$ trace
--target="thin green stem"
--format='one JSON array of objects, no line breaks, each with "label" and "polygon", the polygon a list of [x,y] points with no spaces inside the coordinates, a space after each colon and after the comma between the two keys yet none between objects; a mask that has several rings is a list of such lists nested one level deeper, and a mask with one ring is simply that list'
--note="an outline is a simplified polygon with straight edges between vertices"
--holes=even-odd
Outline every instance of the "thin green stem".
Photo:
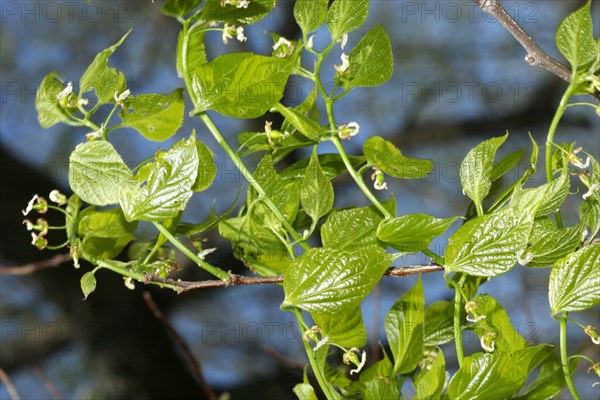
[{"label": "thin green stem", "polygon": [[445,264],[445,261],[443,257],[439,256],[430,250],[428,249],[423,249],[422,252],[424,254],[430,258],[431,258],[432,261],[438,264],[443,265]]},{"label": "thin green stem", "polygon": [[467,275],[462,275],[458,283],[455,282],[451,279],[446,280],[455,287],[454,306],[454,335],[456,352],[459,368],[462,364],[464,359],[464,355],[461,324],[460,317],[463,305],[464,294],[461,288],[463,285]]},{"label": "thin green stem", "polygon": [[568,361],[567,346],[567,319],[568,313],[564,311],[562,315],[563,316],[559,317],[560,336],[560,350],[561,362],[564,378],[568,388],[574,400],[580,400],[580,397],[575,387],[571,377],[571,373]]},{"label": "thin green stem", "polygon": [[[336,400],[340,398],[340,397],[331,386],[328,382],[321,369],[318,362],[314,351],[309,342],[302,340],[310,364],[314,374],[320,387],[328,400]],[[303,320],[301,311],[298,309],[294,309],[293,311],[298,321],[300,327],[305,325]],[[302,330],[301,335],[303,338],[304,333]]]},{"label": "thin green stem", "polygon": [[[98,260],[97,263],[98,267],[94,269],[94,273],[100,268],[105,268],[124,276],[129,277],[143,283],[146,282],[146,278],[145,274],[137,272],[124,268],[118,266],[111,263],[107,261],[102,260]],[[180,288],[178,286],[166,283],[161,282],[149,281],[148,283],[157,285],[159,287],[171,289],[178,292]]]},{"label": "thin green stem", "polygon": [[224,281],[230,281],[230,275],[226,272],[218,268],[211,265],[203,260],[186,246],[177,238],[165,227],[161,224],[155,222],[154,225],[167,239],[171,243],[176,247],[189,258],[193,261],[200,267],[218,278]]}]

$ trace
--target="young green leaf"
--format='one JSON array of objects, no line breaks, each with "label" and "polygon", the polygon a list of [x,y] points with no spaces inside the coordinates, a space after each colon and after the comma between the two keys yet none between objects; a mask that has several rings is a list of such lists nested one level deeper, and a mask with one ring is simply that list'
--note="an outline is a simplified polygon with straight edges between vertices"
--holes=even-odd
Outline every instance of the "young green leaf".
[{"label": "young green leaf", "polygon": [[280,308],[298,307],[311,313],[328,314],[338,314],[355,309],[372,290],[392,261],[392,257],[388,254],[372,251],[346,251],[327,248],[312,248],[294,261],[289,267],[285,277],[284,286],[285,298]]},{"label": "young green leaf", "polygon": [[415,398],[422,400],[430,400],[439,399],[444,388],[446,379],[445,360],[443,353],[440,349],[432,363],[428,368],[421,369],[415,380],[416,394]]},{"label": "young green leaf", "polygon": [[574,253],[558,261],[553,268],[550,275],[549,290],[549,300],[551,309],[553,314],[565,311],[581,311],[586,310],[600,303],[600,292],[599,288],[600,276],[600,244],[597,243],[588,245]]},{"label": "young green leaf", "polygon": [[[340,155],[336,153],[328,153],[326,154],[319,154],[317,157],[324,174],[330,180],[347,171],[346,167]],[[281,177],[284,179],[303,179],[306,173],[306,168],[307,168],[311,158],[306,158],[291,165],[281,172]],[[365,162],[365,158],[361,156],[348,156],[350,163],[356,168]]]},{"label": "young green leaf", "polygon": [[388,175],[396,178],[405,179],[414,179],[426,177],[433,167],[432,161],[405,157],[398,148],[395,147],[391,142],[387,141],[381,137],[375,136],[367,139],[363,147],[363,152],[369,163],[376,167]]},{"label": "young green leaf", "polygon": [[491,182],[494,182],[503,176],[518,164],[525,152],[524,148],[510,153],[504,157],[499,161],[493,165],[489,178]]},{"label": "young green leaf", "polygon": [[492,183],[490,177],[492,176],[493,162],[497,149],[502,145],[508,136],[508,134],[503,136],[490,139],[479,144],[470,151],[461,163],[460,173],[460,177],[464,192],[475,204],[478,210],[481,209],[482,200],[487,196]]},{"label": "young green leaf", "polygon": [[[207,57],[204,39],[205,33],[204,29],[197,28],[187,32],[187,35],[184,35],[184,31],[180,32],[178,37],[176,65],[177,73],[179,78],[184,78],[184,69],[182,64],[183,60],[187,61],[187,71],[194,71],[201,65],[207,62]],[[184,43],[187,38],[187,50],[186,54],[181,54],[184,50]]]},{"label": "young green leaf", "polygon": [[69,183],[72,190],[84,201],[90,204],[102,206],[119,203],[119,189],[123,187],[131,187],[134,183],[133,175],[118,153],[110,143],[105,141],[92,141],[78,145],[70,155],[69,170]]},{"label": "young green leaf", "polygon": [[569,193],[570,181],[567,173],[562,173],[560,176],[551,182],[542,185],[538,187],[523,189],[516,187],[514,191],[510,203],[512,207],[532,213],[535,211],[535,217],[545,216],[558,210]]},{"label": "young green leaf", "polygon": [[195,137],[177,142],[162,158],[155,162],[148,178],[147,185],[140,187],[123,187],[119,192],[119,200],[125,216],[128,221],[139,220],[154,221],[159,222],[176,216],[178,212],[184,210],[188,201],[192,194],[192,188],[198,172],[198,155],[195,143]]},{"label": "young green leaf", "polygon": [[191,191],[198,192],[203,191],[210,187],[217,173],[217,169],[214,160],[214,156],[210,149],[205,144],[196,139],[195,143],[199,161],[198,166],[198,173]]},{"label": "young green leaf", "polygon": [[161,12],[165,15],[170,16],[177,18],[183,18],[187,14],[199,6],[202,0],[168,0],[163,4],[161,8]]},{"label": "young green leaf", "polygon": [[326,21],[328,28],[331,33],[332,39],[334,41],[338,40],[343,35],[356,29],[363,25],[369,13],[369,0],[335,0],[329,9],[326,17]]},{"label": "young green leaf", "polygon": [[376,232],[379,223],[384,219],[374,207],[363,207],[361,208],[353,208],[332,212],[327,219],[321,228],[321,238],[324,247],[340,249],[341,250],[360,250],[358,249],[382,251],[387,247],[377,239]]},{"label": "young green leaf", "polygon": [[192,88],[198,100],[196,107],[193,111],[194,115],[210,110],[216,111],[226,116],[237,118],[255,118],[259,117],[269,110],[282,98],[285,85],[294,67],[294,63],[289,60],[246,53],[233,53],[219,56],[213,60],[199,66],[194,74]]},{"label": "young green leaf", "polygon": [[348,70],[341,72],[337,71],[335,79],[346,91],[356,87],[371,87],[380,85],[388,81],[392,75],[394,63],[391,42],[383,26],[378,25],[367,33],[353,49],[348,56],[350,65]]},{"label": "young green leaf", "polygon": [[62,81],[58,75],[54,71],[44,77],[36,93],[36,99],[35,106],[38,113],[38,121],[41,127],[48,128],[60,122],[70,125],[77,125],[69,119],[67,114],[64,109],[60,106],[59,101],[57,97],[64,88]]},{"label": "young green leaf", "polygon": [[82,277],[80,282],[82,291],[85,299],[96,289],[96,280],[93,271],[92,271],[85,273]]},{"label": "young green leaf", "polygon": [[[539,373],[534,381],[527,389],[523,395],[519,396],[519,399],[526,400],[552,399],[557,397],[564,388],[566,384],[561,364],[556,353],[552,352],[548,358],[541,365]],[[572,358],[569,364],[571,375],[576,371],[579,358]]]},{"label": "young green leaf", "polygon": [[83,242],[81,247],[85,257],[92,261],[103,260],[109,260],[118,256],[124,249],[135,237],[129,233],[125,235],[116,237],[107,237],[87,236]]},{"label": "young green leaf", "polygon": [[591,1],[588,1],[585,5],[564,19],[557,30],[556,39],[557,46],[561,52],[570,62],[574,70],[580,66],[588,63],[596,59],[597,55],[597,47],[593,35],[593,29],[591,15],[590,11]]},{"label": "young green leaf", "polygon": [[382,377],[390,377],[394,376],[393,366],[387,353],[384,348],[382,349],[383,357],[378,361],[372,365],[368,368],[362,371],[359,376],[359,382],[364,383]]},{"label": "young green leaf", "polygon": [[113,68],[108,68],[108,62],[110,57],[123,42],[132,30],[130,30],[115,44],[105,49],[98,54],[82,76],[79,83],[80,89],[80,95],[93,89],[100,103],[105,103],[113,101],[115,92],[121,92],[125,90],[127,86],[124,75]]},{"label": "young green leaf", "polygon": [[96,207],[88,207],[80,213],[80,217],[78,227],[78,234],[80,237],[91,236],[107,238],[117,238],[132,233],[137,227],[137,221],[132,222],[128,222],[125,218],[120,208],[113,208],[106,210],[97,210]]},{"label": "young green leaf", "polygon": [[546,235],[541,235],[541,237],[525,250],[520,259],[527,261],[523,263],[530,267],[544,267],[553,265],[559,259],[568,255],[581,245],[584,228],[584,224],[580,223],[565,229],[557,229],[551,233]]},{"label": "young green leaf", "polygon": [[461,272],[476,276],[496,276],[507,272],[515,266],[519,255],[525,247],[533,224],[533,216],[523,211],[508,208],[499,212],[478,217],[468,221],[451,236],[445,252],[446,272]]},{"label": "young green leaf", "polygon": [[526,348],[512,352],[476,353],[465,358],[461,367],[451,380],[448,389],[449,398],[453,400],[495,399],[508,398],[519,392],[531,370],[535,367],[532,362],[540,352],[547,351],[548,346],[544,345]]},{"label": "young green leaf", "polygon": [[313,141],[318,141],[319,139],[321,128],[318,122],[304,115],[295,109],[287,107],[278,102],[275,107],[285,118],[288,122],[298,130],[304,136]]},{"label": "young green leaf", "polygon": [[371,400],[394,399],[400,399],[400,392],[398,386],[394,380],[387,379],[382,377],[380,377],[373,380],[363,383],[365,387],[363,391],[363,396],[364,400]]},{"label": "young green leaf", "polygon": [[293,390],[294,394],[298,397],[299,400],[318,400],[313,387],[308,383],[299,383],[294,386]]},{"label": "young green leaf", "polygon": [[334,193],[333,186],[320,167],[315,149],[313,152],[300,189],[300,197],[302,206],[307,214],[312,218],[315,223],[330,211],[333,205],[334,199]]},{"label": "young green leaf", "polygon": [[295,19],[305,36],[310,32],[314,31],[321,26],[324,21],[327,14],[328,6],[328,0],[296,0],[293,11]]},{"label": "young green leaf", "polygon": [[122,126],[130,127],[135,129],[139,132],[147,139],[153,141],[163,141],[173,136],[183,123],[184,110],[183,89],[176,89],[170,95],[158,94],[145,94],[129,98],[125,103],[125,107],[119,114],[122,120]]},{"label": "young green leaf", "polygon": [[340,314],[312,314],[315,323],[320,329],[322,337],[328,337],[328,343],[336,344],[348,348],[356,347],[359,348],[364,346],[367,340],[366,331],[360,307]]},{"label": "young green leaf", "polygon": [[385,318],[385,329],[387,338],[394,357],[394,373],[409,373],[416,368],[423,355],[424,343],[424,292],[420,276],[416,285],[402,296],[392,307],[387,314]]},{"label": "young green leaf", "polygon": [[477,308],[473,311],[479,316],[485,316],[485,318],[473,318],[477,320],[474,322],[473,329],[477,335],[481,338],[487,335],[495,335],[494,340],[494,351],[513,352],[520,350],[526,347],[526,341],[514,328],[505,310],[492,296],[481,294],[473,298],[469,303]]},{"label": "young green leaf", "polygon": [[448,301],[439,301],[431,304],[425,309],[424,324],[424,346],[439,346],[450,342],[454,339],[453,324],[453,320],[454,304]]},{"label": "young green leaf", "polygon": [[600,202],[593,199],[594,198],[589,198],[580,204],[579,208],[579,212],[582,223],[590,228],[589,236],[593,238],[600,232]]},{"label": "young green leaf", "polygon": [[226,2],[221,0],[207,0],[204,5],[203,9],[202,18],[205,21],[211,21],[224,22],[236,25],[251,25],[263,19],[273,8],[276,4],[276,0],[251,0],[246,7],[241,6],[242,0],[235,0]]},{"label": "young green leaf", "polygon": [[427,248],[434,238],[444,233],[449,227],[458,217],[442,219],[423,214],[412,214],[391,219],[387,219],[381,222],[377,229],[377,238],[389,245],[403,254],[418,252]]}]

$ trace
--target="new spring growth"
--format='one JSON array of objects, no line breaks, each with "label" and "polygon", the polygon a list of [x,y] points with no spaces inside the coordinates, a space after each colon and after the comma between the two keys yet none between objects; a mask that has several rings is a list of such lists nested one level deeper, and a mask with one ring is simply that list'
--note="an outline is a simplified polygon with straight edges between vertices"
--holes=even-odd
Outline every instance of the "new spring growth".
[{"label": "new spring growth", "polygon": [[422,369],[429,370],[431,369],[436,358],[438,354],[439,353],[435,350],[424,350],[423,355],[423,357],[419,363],[419,367]]},{"label": "new spring growth", "polygon": [[377,168],[378,167],[373,167],[374,172],[371,176],[371,180],[374,182],[374,188],[377,190],[387,190],[387,183],[384,182],[385,177],[382,171]]},{"label": "new spring growth", "polygon": [[224,7],[229,4],[230,5],[236,6],[238,8],[242,8],[247,9],[251,1],[247,0],[221,0],[220,3],[221,7]]},{"label": "new spring growth", "polygon": [[121,93],[119,94],[117,90],[114,94],[114,98],[115,102],[117,105],[121,104],[121,105],[128,99],[131,94],[131,92],[128,88]]},{"label": "new spring growth", "polygon": [[344,353],[343,357],[343,361],[345,365],[354,364],[357,368],[351,370],[350,375],[360,372],[364,366],[366,362],[366,353],[363,349],[362,355],[360,360],[360,362],[358,358],[359,348],[353,347]]},{"label": "new spring growth", "polygon": [[244,42],[248,39],[244,34],[244,28],[241,26],[237,26],[233,24],[228,24],[226,23],[223,28],[222,39],[224,44],[228,44],[228,40],[233,38],[233,35],[236,35],[236,39],[240,42]]},{"label": "new spring growth", "polygon": [[595,344],[600,345],[600,336],[597,332],[595,327],[591,325],[589,325],[584,328],[584,333],[591,338],[592,342]]},{"label": "new spring growth", "polygon": [[272,46],[273,50],[273,56],[277,58],[285,58],[289,56],[292,52],[294,48],[294,44],[288,40],[282,37],[280,37],[276,43]]},{"label": "new spring growth", "polygon": [[320,329],[319,327],[315,325],[310,328],[303,333],[303,340],[308,343],[311,341],[315,342],[315,343],[319,341],[319,337]]}]

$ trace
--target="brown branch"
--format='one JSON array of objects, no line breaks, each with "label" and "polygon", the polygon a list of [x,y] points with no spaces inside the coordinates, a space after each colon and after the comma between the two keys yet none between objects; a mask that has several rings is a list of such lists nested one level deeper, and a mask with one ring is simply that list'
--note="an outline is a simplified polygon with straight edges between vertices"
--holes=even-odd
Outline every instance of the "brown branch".
[{"label": "brown branch", "polygon": [[7,389],[8,392],[12,400],[20,400],[20,397],[16,388],[12,382],[10,378],[4,371],[1,367],[0,369],[0,382],[2,382],[6,385]]},{"label": "brown branch", "polygon": [[205,380],[200,364],[187,343],[178,333],[157,306],[149,292],[145,291],[143,293],[144,299],[148,307],[156,318],[165,328],[174,339],[176,343],[192,365],[194,374],[201,384],[203,390],[210,400],[217,400],[217,395]]},{"label": "brown branch", "polygon": [[[162,278],[152,275],[145,275],[144,284],[155,283],[162,283],[177,287],[178,293],[196,289],[202,289],[218,287],[225,287],[243,285],[282,284],[284,280],[283,276],[271,277],[250,277],[234,274],[230,272],[230,281],[226,282],[219,280],[210,280],[197,282],[176,280]],[[400,277],[409,276],[418,274],[434,272],[444,270],[440,264],[431,263],[427,264],[412,266],[393,267],[388,269],[384,274],[385,276]]]},{"label": "brown branch", "polygon": [[39,262],[31,263],[19,266],[0,266],[0,274],[13,275],[26,275],[31,274],[39,270],[50,268],[57,267],[70,259],[69,254],[58,254],[50,258]]},{"label": "brown branch", "polygon": [[569,69],[553,58],[547,55],[511,16],[504,8],[499,0],[473,0],[479,5],[482,10],[497,19],[506,29],[521,45],[527,52],[525,60],[528,64],[544,68],[566,81],[570,82],[572,77]]},{"label": "brown branch", "polygon": [[63,400],[64,398],[61,393],[56,386],[48,377],[42,370],[41,368],[37,367],[35,369],[34,367],[34,372],[38,378],[39,379],[43,382],[47,390],[51,393],[53,398],[56,400]]}]

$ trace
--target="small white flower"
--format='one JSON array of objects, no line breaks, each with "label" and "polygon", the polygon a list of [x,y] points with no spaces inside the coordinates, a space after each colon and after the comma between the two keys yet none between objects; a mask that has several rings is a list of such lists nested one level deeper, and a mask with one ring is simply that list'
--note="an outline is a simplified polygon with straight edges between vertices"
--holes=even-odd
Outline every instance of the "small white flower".
[{"label": "small white flower", "polygon": [[360,129],[360,125],[357,122],[353,121],[349,123],[338,127],[338,136],[342,139],[348,139],[355,136],[359,133]]},{"label": "small white flower", "polygon": [[55,189],[50,192],[49,197],[50,200],[58,204],[59,206],[67,203],[67,197],[63,194],[57,190]]},{"label": "small white flower", "polygon": [[208,23],[208,27],[212,27],[211,28],[219,26],[220,22],[215,20],[213,20]]},{"label": "small white flower", "polygon": [[326,336],[321,339],[321,340],[317,342],[313,349],[313,351],[316,351],[324,345],[329,342],[329,336]]},{"label": "small white flower", "polygon": [[490,352],[494,352],[495,348],[495,340],[496,334],[492,332],[488,332],[488,333],[481,337],[480,342],[481,346],[485,351]]},{"label": "small white flower", "polygon": [[470,317],[470,314],[467,314],[466,319],[468,322],[472,322],[474,323],[486,318],[486,316],[484,315],[477,316],[474,318]]},{"label": "small white flower", "polygon": [[274,51],[278,49],[282,46],[284,45],[289,47],[290,45],[291,47],[291,42],[286,39],[282,37],[281,36],[278,40],[272,47]]},{"label": "small white flower", "polygon": [[25,216],[29,214],[33,209],[33,206],[35,202],[39,199],[39,197],[36,193],[31,200],[29,202],[26,209],[22,211],[23,216]]},{"label": "small white flower", "polygon": [[334,65],[335,69],[340,73],[342,73],[346,71],[350,65],[349,58],[345,53],[342,53],[341,55],[342,65],[340,66]]},{"label": "small white flower", "polygon": [[280,58],[284,58],[290,55],[294,47],[293,43],[286,39],[282,37],[280,37],[276,43],[272,46],[274,54],[275,57]]},{"label": "small white flower", "polygon": [[314,37],[317,35],[311,35],[308,39],[306,46],[307,49],[312,49],[314,44]]},{"label": "small white flower", "polygon": [[242,0],[237,4],[237,8],[242,8],[247,9],[250,3],[250,1],[248,0]]},{"label": "small white flower", "polygon": [[235,25],[231,24],[225,24],[223,28],[222,35],[222,40],[224,44],[228,44],[228,40],[233,38],[232,33],[236,33],[236,29]]},{"label": "small white flower", "polygon": [[83,97],[78,100],[78,105],[83,106],[88,105],[89,101],[89,100]]},{"label": "small white flower", "polygon": [[198,253],[198,257],[202,260],[204,260],[207,255],[212,253],[218,249],[215,246],[214,248],[204,249],[200,252]]},{"label": "small white flower", "polygon": [[236,28],[236,39],[240,42],[244,42],[248,39],[247,38],[244,34],[244,28],[241,26],[240,26]]},{"label": "small white flower", "polygon": [[32,231],[34,227],[34,225],[30,220],[26,219],[21,223],[26,224],[26,228],[28,231]]},{"label": "small white flower", "polygon": [[131,95],[131,91],[128,89],[126,89],[126,90],[119,94],[118,91],[115,92],[114,97],[116,103],[122,103]]},{"label": "small white flower", "polygon": [[[600,185],[596,183],[595,183],[590,186],[588,191],[582,195],[582,197],[584,200],[591,196],[595,191],[600,190]],[[596,171],[593,172],[596,173]],[[588,160],[589,162],[589,157]]]},{"label": "small white flower", "polygon": [[378,169],[374,168],[375,172],[371,175],[371,178],[374,183],[374,188],[377,190],[387,190],[387,183],[384,181],[385,177],[382,171]]},{"label": "small white flower", "polygon": [[341,49],[343,50],[345,47],[347,43],[348,38],[348,34],[347,33],[343,35],[341,39]]},{"label": "small white flower", "polygon": [[123,277],[125,286],[129,289],[132,290],[136,289],[135,288],[135,284],[131,277]]},{"label": "small white flower", "polygon": [[534,254],[527,252],[523,258],[523,254],[525,253],[525,250],[520,250],[522,251],[517,252],[517,262],[522,265],[524,266],[528,264],[533,259],[534,255]]},{"label": "small white flower", "polygon": [[363,351],[360,364],[357,367],[357,368],[350,371],[350,375],[352,375],[361,371],[361,370],[364,366],[366,362],[366,353],[363,349]]},{"label": "small white flower", "polygon": [[86,134],[86,138],[89,142],[90,141],[100,138],[104,133],[105,128],[103,122],[100,127],[97,131],[91,132]]},{"label": "small white flower", "polygon": [[65,98],[71,94],[72,92],[73,94],[73,89],[72,82],[68,82],[67,86],[56,96],[57,100],[59,100],[59,101]]}]

